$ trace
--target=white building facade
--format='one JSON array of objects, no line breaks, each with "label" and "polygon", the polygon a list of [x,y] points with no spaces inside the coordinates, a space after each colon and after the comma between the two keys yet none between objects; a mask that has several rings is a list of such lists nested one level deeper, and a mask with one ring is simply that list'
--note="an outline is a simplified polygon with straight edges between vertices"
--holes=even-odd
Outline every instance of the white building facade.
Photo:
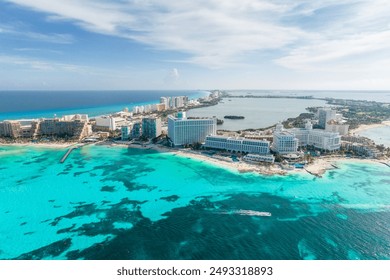
[{"label": "white building facade", "polygon": [[[304,128],[296,128],[285,130],[282,127],[278,134],[283,133],[289,134],[295,137],[298,141],[298,146],[306,146],[308,145],[313,146],[318,149],[324,150],[331,151],[339,150],[341,145],[341,135],[337,132],[331,132],[319,129],[313,129],[311,123],[307,122]],[[275,131],[274,136],[274,144],[275,142],[275,135],[278,135],[277,131]]]},{"label": "white building facade", "polygon": [[326,125],[326,123],[332,120],[336,120],[336,110],[334,110],[330,108],[320,108],[318,112],[319,121],[318,124],[321,128],[325,129]]},{"label": "white building facade", "polygon": [[268,154],[270,151],[270,142],[265,140],[257,140],[241,138],[226,137],[222,136],[209,135],[206,138],[204,147],[225,150],[235,152],[255,153],[258,154]]},{"label": "white building facade", "polygon": [[216,118],[192,119],[187,119],[185,112],[178,112],[177,117],[171,116],[168,117],[168,137],[172,140],[173,145],[178,146],[189,144],[192,144],[197,142],[204,143],[207,135],[215,135],[217,126],[216,122]]},{"label": "white building facade", "polygon": [[292,133],[288,131],[280,130],[282,131],[275,131],[273,136],[273,140],[272,149],[275,152],[280,154],[284,154],[297,153],[299,140],[296,138],[295,134]]},{"label": "white building facade", "polygon": [[59,120],[68,121],[76,121],[76,120],[85,122],[89,122],[89,118],[87,114],[76,114],[72,115],[67,115],[61,116],[63,117]]},{"label": "white building facade", "polygon": [[343,135],[347,135],[349,130],[349,125],[347,124],[342,124],[334,121],[330,121],[326,123],[325,130],[329,132],[336,132],[343,136]]},{"label": "white building facade", "polygon": [[120,128],[121,126],[125,125],[126,121],[125,119],[120,117],[105,116],[95,117],[96,125],[98,127],[100,127],[108,129],[112,131],[113,131]]},{"label": "white building facade", "polygon": [[243,157],[243,160],[249,162],[263,162],[274,163],[275,159],[275,157],[274,156],[270,154],[266,155],[254,154],[248,154]]}]

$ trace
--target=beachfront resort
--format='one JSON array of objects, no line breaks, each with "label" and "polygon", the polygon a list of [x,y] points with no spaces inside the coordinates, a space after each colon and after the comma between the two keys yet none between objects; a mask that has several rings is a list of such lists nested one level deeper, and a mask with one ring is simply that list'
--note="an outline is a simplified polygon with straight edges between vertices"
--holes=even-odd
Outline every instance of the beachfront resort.
[{"label": "beachfront resort", "polygon": [[[83,145],[100,143],[123,145],[135,148],[155,149],[160,151],[182,153],[196,158],[213,162],[235,168],[241,171],[255,171],[268,174],[283,174],[292,170],[304,170],[311,174],[319,176],[327,169],[333,166],[332,162],[336,159],[346,159],[350,158],[379,160],[388,165],[389,148],[375,144],[372,140],[355,134],[355,130],[350,130],[348,120],[343,115],[343,107],[332,107],[310,108],[311,114],[304,113],[305,119],[300,116],[292,120],[280,122],[268,128],[234,131],[218,130],[218,125],[224,122],[214,117],[188,117],[186,112],[195,108],[217,105],[227,95],[216,89],[206,97],[197,99],[190,99],[186,96],[160,97],[160,103],[135,106],[130,110],[126,108],[119,112],[102,116],[90,117],[84,113],[51,118],[14,120],[7,120],[0,122],[0,142],[7,144],[44,144]],[[239,121],[244,116],[228,116]]]}]

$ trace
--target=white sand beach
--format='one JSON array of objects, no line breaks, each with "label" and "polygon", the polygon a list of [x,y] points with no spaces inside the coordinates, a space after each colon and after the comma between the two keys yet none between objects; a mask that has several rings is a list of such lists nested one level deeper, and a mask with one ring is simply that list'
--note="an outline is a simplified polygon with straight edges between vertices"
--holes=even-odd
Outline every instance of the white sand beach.
[{"label": "white sand beach", "polygon": [[[334,156],[328,156],[315,158],[313,162],[300,169],[285,170],[278,164],[269,164],[249,163],[241,160],[237,162],[232,161],[230,157],[213,156],[189,149],[184,149],[170,148],[158,145],[147,144],[143,145],[137,144],[129,144],[125,142],[104,142],[96,144],[111,145],[121,147],[127,147],[146,150],[154,150],[163,153],[171,153],[183,157],[194,159],[215,165],[232,171],[241,173],[250,172],[258,173],[264,175],[283,175],[301,173],[308,173],[314,176],[322,176],[327,170],[336,169],[338,163],[354,162],[375,163],[385,162],[389,160],[364,159],[349,158]],[[15,146],[24,147],[29,146],[47,148],[66,148],[78,144],[77,142],[60,142],[38,143],[24,143],[0,143],[0,145],[7,146]]]},{"label": "white sand beach", "polygon": [[13,143],[4,143],[0,142],[0,146],[12,146],[25,147],[30,146],[34,147],[51,148],[67,148],[73,145],[77,144],[77,142],[47,142],[41,143],[43,142],[35,143],[30,142],[26,143],[21,142]]},{"label": "white sand beach", "polygon": [[359,127],[354,129],[351,129],[349,132],[349,134],[360,134],[358,133],[366,130],[380,127],[389,126],[390,126],[390,121],[384,121],[381,123],[377,124],[363,125],[359,125]]},{"label": "white sand beach", "polygon": [[316,158],[313,162],[307,165],[302,169],[285,170],[280,167],[279,164],[266,165],[264,164],[248,163],[241,160],[238,162],[231,161],[230,158],[218,158],[200,153],[200,152],[188,149],[175,149],[154,145],[130,145],[120,144],[118,145],[134,148],[155,150],[161,152],[166,152],[175,154],[179,156],[190,158],[206,162],[236,172],[244,173],[245,172],[252,172],[264,175],[284,175],[300,173],[308,173],[314,176],[322,176],[327,170],[331,170],[337,168],[339,163],[351,163],[355,162],[362,163],[379,163],[387,160],[368,159],[348,158],[336,156],[329,156]]}]

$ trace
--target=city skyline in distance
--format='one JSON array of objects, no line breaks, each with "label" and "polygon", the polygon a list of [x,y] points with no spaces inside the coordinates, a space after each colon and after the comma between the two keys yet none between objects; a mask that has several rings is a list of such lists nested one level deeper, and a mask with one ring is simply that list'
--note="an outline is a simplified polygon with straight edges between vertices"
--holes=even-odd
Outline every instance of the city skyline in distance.
[{"label": "city skyline in distance", "polygon": [[363,1],[342,0],[338,1],[257,1],[253,0],[235,1],[188,1],[172,2],[151,0],[147,1],[84,1],[6,0],[0,2],[0,90],[34,90],[111,89],[208,89],[212,88],[233,89],[273,89],[382,90],[390,89],[390,81],[387,77],[390,61],[390,22],[388,18],[390,3],[383,0]]}]

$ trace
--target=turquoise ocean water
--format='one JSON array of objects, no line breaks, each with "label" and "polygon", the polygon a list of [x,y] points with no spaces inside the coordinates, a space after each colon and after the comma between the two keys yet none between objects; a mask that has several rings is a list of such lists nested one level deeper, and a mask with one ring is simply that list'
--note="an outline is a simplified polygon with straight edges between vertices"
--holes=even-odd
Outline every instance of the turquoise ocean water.
[{"label": "turquoise ocean water", "polygon": [[[67,149],[32,147],[0,146],[0,259],[390,259],[390,168],[382,164],[369,164],[359,163],[339,164],[340,168],[328,172],[320,179],[307,174],[283,176],[264,176],[252,173],[243,174],[217,167],[208,163],[166,153],[106,146],[86,146],[73,152],[64,164],[58,163]],[[125,107],[158,101],[159,96],[188,95],[194,98],[204,96],[207,92],[197,91],[157,92],[134,92],[52,92],[0,92],[0,119],[51,117],[55,114],[85,113],[96,115],[118,111]],[[358,99],[373,97],[384,102],[390,97],[387,92],[315,92],[314,95]],[[243,215],[244,210],[271,212],[271,217]],[[291,117],[295,117],[297,112],[291,110]],[[279,110],[278,106],[267,106],[272,109]],[[301,93],[290,91],[294,96]]]},{"label": "turquoise ocean water", "polygon": [[[340,168],[328,172],[320,179],[307,174],[283,176],[264,176],[252,173],[241,174],[235,171],[223,169],[205,162],[167,153],[107,146],[86,146],[73,152],[63,165],[58,162],[67,149],[0,146],[0,259],[244,259],[390,259],[390,169],[386,165],[357,163],[339,164]],[[240,210],[270,212],[272,216],[259,216],[241,215]]]},{"label": "turquoise ocean water", "polygon": [[35,118],[51,118],[55,115],[60,116],[70,114],[88,114],[93,117],[100,115],[115,113],[127,108],[131,111],[134,106],[139,106],[149,104],[159,103],[162,96],[187,96],[192,99],[208,96],[211,92],[198,90],[198,91],[182,90],[170,91],[154,90],[144,91],[140,90],[118,91],[107,91],[0,91],[0,120],[26,119]]}]

